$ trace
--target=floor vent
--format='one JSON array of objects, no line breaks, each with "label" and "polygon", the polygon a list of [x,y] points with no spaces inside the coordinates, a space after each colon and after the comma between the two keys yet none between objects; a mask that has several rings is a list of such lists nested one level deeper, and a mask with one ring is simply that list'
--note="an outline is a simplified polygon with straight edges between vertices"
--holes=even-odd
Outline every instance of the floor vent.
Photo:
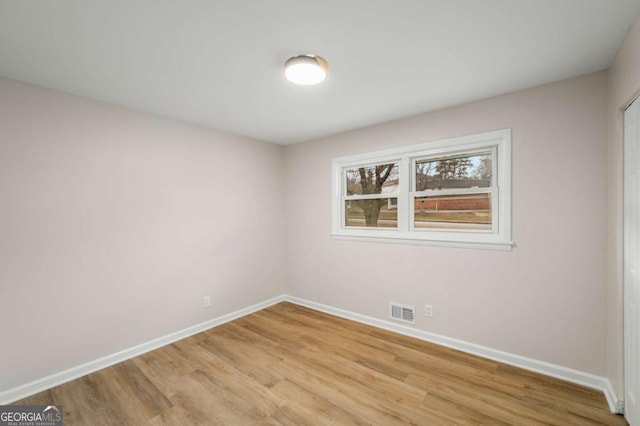
[{"label": "floor vent", "polygon": [[411,324],[415,324],[415,307],[413,306],[400,304],[391,302],[390,305],[390,318],[399,321]]}]

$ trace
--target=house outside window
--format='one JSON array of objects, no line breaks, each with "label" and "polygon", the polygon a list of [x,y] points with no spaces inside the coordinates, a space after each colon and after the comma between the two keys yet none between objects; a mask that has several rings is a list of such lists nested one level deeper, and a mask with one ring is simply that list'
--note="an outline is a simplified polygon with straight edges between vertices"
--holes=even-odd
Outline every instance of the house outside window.
[{"label": "house outside window", "polygon": [[474,248],[511,249],[511,130],[505,129],[496,131],[338,158],[333,160],[333,237],[364,240],[457,246]]}]

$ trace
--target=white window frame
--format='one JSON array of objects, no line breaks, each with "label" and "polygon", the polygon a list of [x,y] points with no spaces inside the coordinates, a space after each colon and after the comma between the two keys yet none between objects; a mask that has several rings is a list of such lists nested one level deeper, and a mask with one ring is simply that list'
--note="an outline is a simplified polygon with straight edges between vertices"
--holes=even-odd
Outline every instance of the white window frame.
[{"label": "white window frame", "polygon": [[[511,128],[482,133],[348,156],[332,159],[332,237],[337,239],[446,246],[506,250],[511,250],[513,245],[511,238]],[[356,197],[346,195],[345,170],[352,168],[378,164],[397,163],[399,167],[399,187],[396,193],[373,194],[364,196],[374,198],[397,198],[398,228],[345,227],[345,201]],[[415,198],[430,195],[445,195],[459,193],[490,193],[492,198],[492,230],[434,229],[413,229]],[[415,161],[465,153],[477,153],[492,151],[492,186],[486,188],[415,191]]]}]

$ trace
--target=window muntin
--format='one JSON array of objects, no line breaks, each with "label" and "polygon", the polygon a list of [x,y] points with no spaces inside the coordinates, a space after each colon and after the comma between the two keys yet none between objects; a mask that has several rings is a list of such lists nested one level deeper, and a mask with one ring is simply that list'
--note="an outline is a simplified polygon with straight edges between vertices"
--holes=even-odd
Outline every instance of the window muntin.
[{"label": "window muntin", "polygon": [[[333,160],[333,204],[332,236],[336,238],[388,242],[393,242],[510,250],[512,246],[511,233],[511,130],[507,129],[338,158]],[[372,204],[367,221],[365,200]]]}]

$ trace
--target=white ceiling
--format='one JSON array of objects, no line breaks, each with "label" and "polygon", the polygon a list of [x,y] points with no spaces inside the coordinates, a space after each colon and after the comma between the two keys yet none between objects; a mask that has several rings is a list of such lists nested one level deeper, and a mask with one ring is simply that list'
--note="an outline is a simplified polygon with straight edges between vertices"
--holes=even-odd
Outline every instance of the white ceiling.
[{"label": "white ceiling", "polygon": [[[271,142],[289,144],[601,70],[607,68],[640,7],[639,0],[83,0],[0,0],[0,76],[11,78]],[[323,84],[311,87],[294,86],[283,78],[283,64],[288,57],[303,53],[321,54],[329,62],[329,77]]]}]

